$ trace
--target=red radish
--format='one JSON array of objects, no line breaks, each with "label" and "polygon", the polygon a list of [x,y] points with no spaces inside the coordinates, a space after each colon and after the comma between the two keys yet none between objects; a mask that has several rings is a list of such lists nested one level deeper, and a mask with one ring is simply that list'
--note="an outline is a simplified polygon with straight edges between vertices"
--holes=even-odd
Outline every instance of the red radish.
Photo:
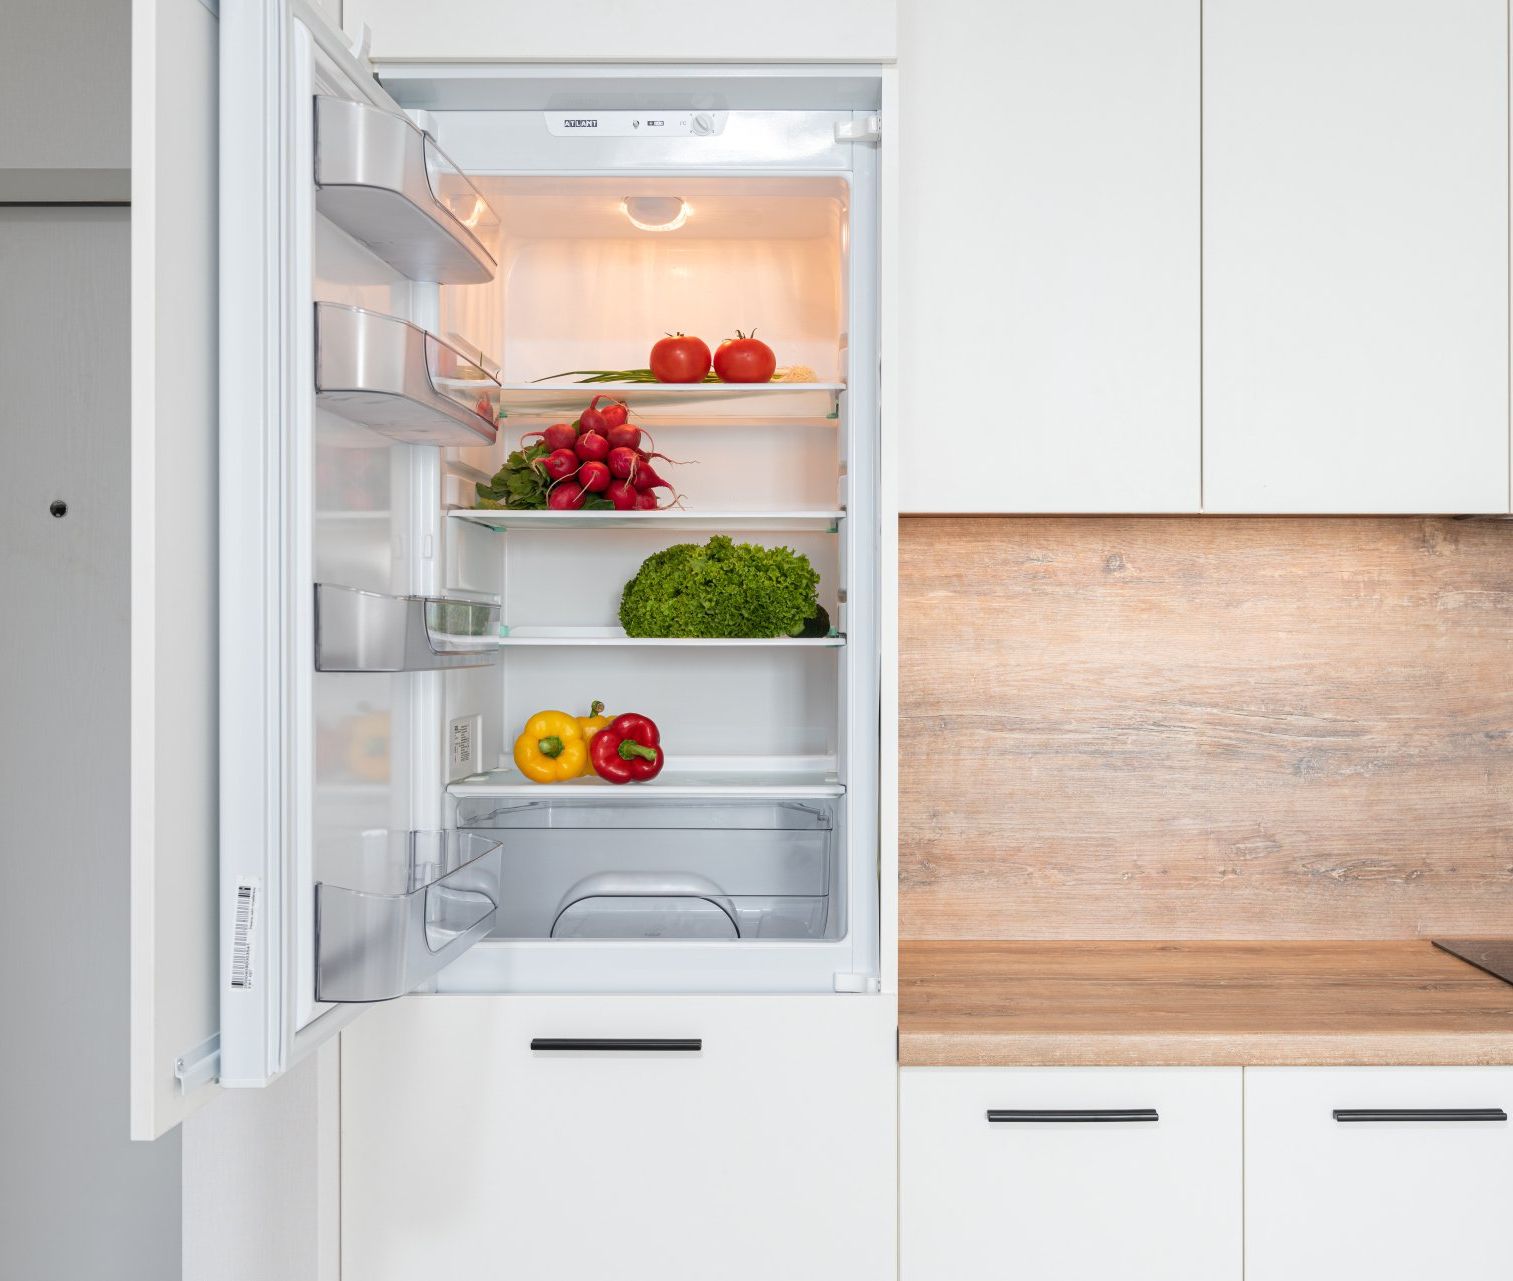
[{"label": "red radish", "polygon": [[541,434],[543,441],[551,450],[572,449],[577,438],[577,433],[572,425],[567,423],[558,423],[550,426]]},{"label": "red radish", "polygon": [[657,487],[673,488],[671,483],[660,477],[648,463],[642,461],[631,478],[632,485],[639,491],[645,492]]},{"label": "red radish", "polygon": [[583,507],[586,498],[585,489],[574,481],[568,480],[554,485],[548,494],[547,505],[549,510],[573,510]]},{"label": "red radish", "polygon": [[610,450],[607,460],[611,474],[618,479],[629,479],[634,475],[640,463],[640,456],[633,448],[621,446]]},{"label": "red radish", "polygon": [[604,424],[604,429],[612,429],[624,425],[627,421],[629,409],[625,401],[612,400],[610,404],[600,411]]},{"label": "red radish", "polygon": [[556,449],[542,459],[542,465],[548,476],[555,481],[563,480],[578,470],[579,459],[572,449]]},{"label": "red radish", "polygon": [[[595,396],[580,416],[579,421],[580,430],[584,432],[591,431],[605,432],[609,427],[625,421],[625,409],[621,404],[602,393]],[[612,403],[604,409],[598,408],[598,401],[609,399]]]},{"label": "red radish", "polygon": [[603,461],[610,452],[610,446],[604,435],[597,431],[589,430],[578,437],[575,447],[577,457],[584,461]]},{"label": "red radish", "polygon": [[606,492],[616,510],[624,511],[635,509],[640,496],[628,480],[620,479],[611,483]]},{"label": "red radish", "polygon": [[626,423],[621,423],[610,427],[607,433],[607,438],[612,448],[628,448],[632,450],[639,449],[641,442],[642,432],[640,428]]},{"label": "red radish", "polygon": [[635,506],[635,510],[657,510],[661,507],[655,496],[648,492],[642,492],[637,495]]},{"label": "red radish", "polygon": [[608,466],[603,461],[587,461],[579,469],[578,480],[583,489],[591,493],[599,493],[607,489],[611,483],[612,477]]}]

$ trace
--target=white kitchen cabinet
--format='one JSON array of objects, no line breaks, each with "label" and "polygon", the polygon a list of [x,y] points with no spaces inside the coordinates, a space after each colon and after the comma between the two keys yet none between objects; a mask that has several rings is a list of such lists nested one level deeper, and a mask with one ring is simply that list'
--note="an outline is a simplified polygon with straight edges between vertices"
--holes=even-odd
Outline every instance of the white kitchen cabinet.
[{"label": "white kitchen cabinet", "polygon": [[1206,0],[1203,6],[1203,149],[1204,509],[1213,513],[1503,513],[1509,509],[1508,322],[1508,6],[1496,0]]},{"label": "white kitchen cabinet", "polygon": [[900,7],[899,116],[900,181],[898,343],[884,358],[899,405],[900,509],[907,512],[1182,512],[1200,509],[1200,264],[1199,6],[1186,0],[947,0],[904,0]]},{"label": "white kitchen cabinet", "polygon": [[957,1281],[961,1278],[1012,1278],[1016,1281],[1224,1281],[1241,1277],[1241,1071],[1227,1068],[912,1068],[900,1072],[900,1237],[902,1281]]},{"label": "white kitchen cabinet", "polygon": [[[417,1277],[499,1276],[577,1281],[771,1281],[877,1281],[895,1274],[895,1002],[883,996],[619,996],[425,996],[377,1008],[342,1033],[343,1268],[361,1281],[412,1281]],[[603,1048],[602,1038],[697,1040],[701,1048]],[[579,1049],[537,1049],[543,1037],[590,1041]]]},{"label": "white kitchen cabinet", "polygon": [[1513,1267],[1513,1224],[1507,1209],[1513,1198],[1513,1126],[1505,1117],[1513,1102],[1513,1068],[1263,1068],[1246,1070],[1245,1107],[1246,1281],[1333,1281],[1350,1276],[1378,1281],[1418,1281],[1421,1277],[1505,1277]]}]

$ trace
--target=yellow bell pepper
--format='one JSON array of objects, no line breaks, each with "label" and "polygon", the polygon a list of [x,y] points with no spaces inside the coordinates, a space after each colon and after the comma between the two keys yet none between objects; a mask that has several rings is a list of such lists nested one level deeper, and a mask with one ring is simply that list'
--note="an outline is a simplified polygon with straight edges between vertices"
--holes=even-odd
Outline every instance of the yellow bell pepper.
[{"label": "yellow bell pepper", "polygon": [[573,779],[583,774],[588,761],[587,743],[578,718],[561,711],[544,710],[529,718],[514,745],[514,761],[524,776],[538,783],[554,783]]},{"label": "yellow bell pepper", "polygon": [[[613,717],[603,714],[604,703],[596,699],[591,705],[591,712],[589,716],[576,718],[582,731],[586,747],[590,744],[594,735],[612,721]],[[586,776],[596,775],[591,760],[586,757],[582,774]]]}]

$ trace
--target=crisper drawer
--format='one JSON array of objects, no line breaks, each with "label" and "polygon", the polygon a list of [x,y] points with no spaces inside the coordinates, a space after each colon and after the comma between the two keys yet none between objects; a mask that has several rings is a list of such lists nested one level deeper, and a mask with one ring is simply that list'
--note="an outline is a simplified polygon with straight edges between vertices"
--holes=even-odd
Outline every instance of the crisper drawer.
[{"label": "crisper drawer", "polygon": [[1263,1068],[1246,1070],[1246,1281],[1331,1281],[1359,1277],[1379,1281],[1513,1277],[1513,1121],[1513,1067],[1375,1067],[1367,1068]]},{"label": "crisper drawer", "polygon": [[960,1281],[964,1278],[1044,1281],[1237,1281],[1241,1274],[1241,1072],[1231,1068],[907,1068],[900,1073],[901,1281]]},{"label": "crisper drawer", "polygon": [[494,1277],[539,1281],[885,1281],[895,1274],[895,1002],[887,996],[421,996],[372,1010],[342,1033],[342,1273],[364,1281]]},{"label": "crisper drawer", "polygon": [[503,842],[502,902],[491,937],[507,939],[604,940],[821,940],[842,937],[843,925],[832,890],[836,867],[838,801],[654,801],[638,797],[600,800],[543,798],[539,800],[462,799],[458,803],[458,827]]}]

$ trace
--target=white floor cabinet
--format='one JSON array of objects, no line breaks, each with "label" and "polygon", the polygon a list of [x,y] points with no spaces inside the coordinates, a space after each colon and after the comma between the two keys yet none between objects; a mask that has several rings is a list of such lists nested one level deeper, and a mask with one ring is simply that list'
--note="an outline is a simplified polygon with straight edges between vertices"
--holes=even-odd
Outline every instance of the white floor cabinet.
[{"label": "white floor cabinet", "polygon": [[371,1012],[342,1035],[343,1274],[361,1281],[414,1281],[418,1277],[550,1278],[560,1281],[883,1281],[895,1270],[895,1002],[883,996],[615,996],[419,996]]},{"label": "white floor cabinet", "polygon": [[1246,1281],[1333,1281],[1357,1277],[1380,1281],[1419,1281],[1427,1277],[1513,1277],[1513,1122],[1513,1068],[1254,1068],[1246,1070],[1245,1133]]},{"label": "white floor cabinet", "polygon": [[1242,1264],[1241,1205],[1241,1071],[1227,1068],[910,1068],[901,1072],[901,1281],[990,1281],[1240,1281]]}]

